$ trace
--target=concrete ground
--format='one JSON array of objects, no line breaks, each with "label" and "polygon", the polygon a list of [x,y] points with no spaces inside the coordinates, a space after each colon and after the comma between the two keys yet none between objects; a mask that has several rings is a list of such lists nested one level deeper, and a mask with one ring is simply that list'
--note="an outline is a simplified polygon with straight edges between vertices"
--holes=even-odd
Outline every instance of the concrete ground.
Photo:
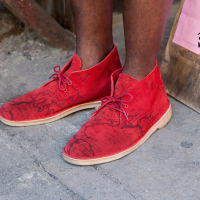
[{"label": "concrete ground", "polygon": [[[100,165],[84,167],[71,165],[64,161],[62,157],[62,149],[70,138],[79,130],[83,123],[89,119],[90,115],[94,110],[93,109],[75,113],[61,120],[45,125],[26,127],[9,127],[0,122],[0,200],[70,200],[74,199],[85,200],[127,200],[131,199],[146,200],[200,200],[200,194],[200,115],[191,109],[184,105],[174,99],[170,98],[173,111],[173,117],[170,123],[164,128],[156,132],[145,144],[129,155],[119,160],[109,163]],[[46,45],[31,32],[26,31],[19,36],[7,38],[0,45],[0,105],[14,98],[40,86],[44,83],[48,81],[48,77],[53,73],[53,67],[58,64],[63,66],[74,53],[51,48]],[[122,24],[120,20],[121,16],[115,16],[114,33],[115,43],[117,44],[122,62],[124,62],[125,53],[124,48]],[[165,34],[159,55],[159,62],[160,64],[179,3],[175,1],[171,10]]]}]

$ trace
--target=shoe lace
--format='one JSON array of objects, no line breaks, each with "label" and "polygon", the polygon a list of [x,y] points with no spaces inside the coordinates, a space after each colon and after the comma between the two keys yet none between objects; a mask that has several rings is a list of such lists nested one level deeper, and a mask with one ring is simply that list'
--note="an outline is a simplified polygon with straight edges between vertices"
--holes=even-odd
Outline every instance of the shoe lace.
[{"label": "shoe lace", "polygon": [[[125,107],[127,102],[128,103],[132,101],[133,100],[133,96],[131,94],[127,93],[123,93],[123,94],[116,97],[107,96],[102,99],[101,102],[102,102],[100,107],[93,113],[92,112],[92,116],[96,115],[102,108],[106,106],[116,110],[122,113],[123,113],[127,120],[128,120],[128,116],[124,109],[124,105]],[[125,96],[129,96],[131,98],[128,100],[126,100],[120,99]]]},{"label": "shoe lace", "polygon": [[54,80],[58,83],[59,89],[64,91],[65,90],[66,90],[67,85],[71,85],[72,83],[72,82],[67,76],[62,73],[61,68],[61,67],[57,65],[57,66],[54,67],[54,72],[56,73],[52,74],[52,75],[49,79],[53,78],[53,80]]}]

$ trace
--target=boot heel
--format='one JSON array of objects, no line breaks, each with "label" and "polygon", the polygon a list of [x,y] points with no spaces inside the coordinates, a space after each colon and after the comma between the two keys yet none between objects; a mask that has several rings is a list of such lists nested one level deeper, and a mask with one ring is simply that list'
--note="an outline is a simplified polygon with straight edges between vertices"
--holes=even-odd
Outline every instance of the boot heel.
[{"label": "boot heel", "polygon": [[158,126],[158,129],[160,129],[166,126],[170,120],[172,116],[172,113],[171,104],[168,110],[164,116],[161,120]]}]

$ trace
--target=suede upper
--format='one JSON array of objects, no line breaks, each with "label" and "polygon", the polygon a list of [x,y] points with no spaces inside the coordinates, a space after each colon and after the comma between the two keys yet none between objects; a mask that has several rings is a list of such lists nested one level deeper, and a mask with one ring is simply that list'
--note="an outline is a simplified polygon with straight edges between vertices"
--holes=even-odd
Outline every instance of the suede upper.
[{"label": "suede upper", "polygon": [[[154,124],[163,116],[170,106],[170,103],[167,97],[158,66],[156,66],[150,74],[140,81],[122,73],[120,74],[115,86],[113,85],[115,88],[113,97],[107,97],[109,103],[101,106],[89,120],[82,127],[79,132],[72,137],[63,150],[63,154],[70,158],[79,159],[95,159],[114,155],[124,151],[132,147],[140,141]],[[121,103],[122,107],[119,106]],[[113,101],[109,100],[113,99]]]},{"label": "suede upper", "polygon": [[[82,103],[100,100],[105,96],[110,94],[111,88],[111,84],[110,77],[113,72],[118,69],[122,67],[119,58],[119,56],[115,45],[111,52],[103,61],[91,68],[86,70],[81,70],[81,61],[79,57],[75,54],[63,68],[60,73],[57,67],[55,76],[60,78],[54,78],[39,88],[29,92],[7,103],[0,108],[0,116],[6,120],[15,121],[26,121],[42,119],[48,118],[60,113],[69,108]],[[65,86],[65,90],[61,89]]]}]

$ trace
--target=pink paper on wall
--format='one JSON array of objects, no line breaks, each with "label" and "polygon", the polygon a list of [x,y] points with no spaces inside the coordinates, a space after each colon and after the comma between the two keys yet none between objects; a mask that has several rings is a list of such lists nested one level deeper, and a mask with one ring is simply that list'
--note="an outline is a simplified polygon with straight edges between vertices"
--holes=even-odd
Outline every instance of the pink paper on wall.
[{"label": "pink paper on wall", "polygon": [[182,12],[180,16],[177,28],[175,35],[173,39],[173,42],[195,53],[200,55],[200,0],[185,0],[183,7]]}]

